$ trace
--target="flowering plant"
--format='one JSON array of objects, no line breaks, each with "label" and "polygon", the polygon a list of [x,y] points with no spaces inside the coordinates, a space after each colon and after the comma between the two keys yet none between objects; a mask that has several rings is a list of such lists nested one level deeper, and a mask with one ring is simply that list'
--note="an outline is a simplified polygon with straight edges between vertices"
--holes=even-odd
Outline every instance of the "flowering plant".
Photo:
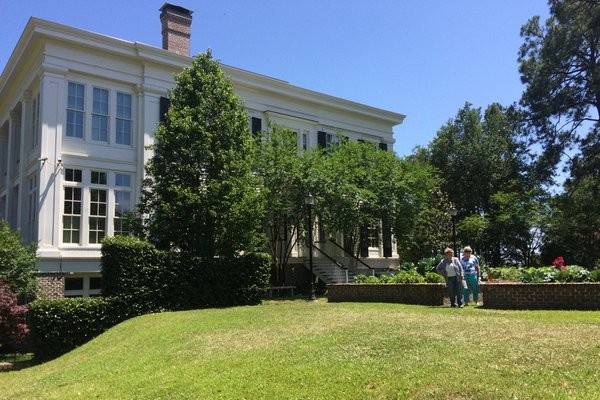
[{"label": "flowering plant", "polygon": [[566,269],[566,264],[564,258],[561,256],[559,256],[555,258],[552,263],[554,267],[561,270],[561,271],[565,271]]},{"label": "flowering plant", "polygon": [[17,297],[15,293],[5,280],[0,279],[0,352],[5,353],[19,350],[29,332],[25,319],[25,315],[27,311],[27,306],[17,304]]}]

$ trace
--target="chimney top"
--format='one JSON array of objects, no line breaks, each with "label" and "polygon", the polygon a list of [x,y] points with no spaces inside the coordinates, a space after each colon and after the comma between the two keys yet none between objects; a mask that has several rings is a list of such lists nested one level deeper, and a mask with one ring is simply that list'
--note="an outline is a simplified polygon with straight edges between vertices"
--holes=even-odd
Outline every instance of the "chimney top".
[{"label": "chimney top", "polygon": [[162,25],[162,48],[181,55],[190,56],[190,40],[192,16],[192,11],[180,6],[175,5],[168,3],[164,3],[160,10],[160,18]]}]

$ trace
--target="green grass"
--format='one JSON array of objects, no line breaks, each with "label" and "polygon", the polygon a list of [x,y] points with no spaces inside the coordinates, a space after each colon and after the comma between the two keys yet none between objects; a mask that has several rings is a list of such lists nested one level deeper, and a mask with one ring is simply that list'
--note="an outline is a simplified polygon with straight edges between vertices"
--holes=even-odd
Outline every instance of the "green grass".
[{"label": "green grass", "polygon": [[0,373],[0,399],[156,399],[163,398],[228,399],[598,399],[600,395],[600,314],[595,312],[535,311],[496,311],[472,308],[456,309],[388,304],[328,303],[323,299],[315,303],[300,301],[268,302],[260,306],[157,314],[135,318],[119,325],[87,344],[56,360],[14,372]]}]

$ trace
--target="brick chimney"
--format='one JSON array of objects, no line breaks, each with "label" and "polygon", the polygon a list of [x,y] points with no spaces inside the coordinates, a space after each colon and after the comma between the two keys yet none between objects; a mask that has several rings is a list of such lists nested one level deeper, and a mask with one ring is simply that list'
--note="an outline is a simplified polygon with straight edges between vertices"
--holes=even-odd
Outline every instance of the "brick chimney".
[{"label": "brick chimney", "polygon": [[160,9],[160,18],[162,25],[162,48],[181,55],[190,56],[190,40],[192,16],[192,11],[185,8],[168,3],[165,3]]}]

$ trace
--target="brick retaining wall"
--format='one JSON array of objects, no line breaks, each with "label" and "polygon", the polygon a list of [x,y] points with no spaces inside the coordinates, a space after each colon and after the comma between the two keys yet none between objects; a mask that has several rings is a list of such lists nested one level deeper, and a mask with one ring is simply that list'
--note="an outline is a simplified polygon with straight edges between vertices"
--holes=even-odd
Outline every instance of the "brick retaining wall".
[{"label": "brick retaining wall", "polygon": [[481,285],[484,301],[484,307],[488,308],[509,309],[562,309],[585,310],[600,310],[600,283],[547,283],[537,284],[515,283],[487,283]]},{"label": "brick retaining wall", "polygon": [[444,284],[333,284],[327,286],[327,296],[329,302],[388,302],[409,304],[432,305],[442,305],[446,291]]},{"label": "brick retaining wall", "polygon": [[65,277],[63,273],[37,273],[38,285],[38,297],[43,298],[52,299],[64,297]]}]

